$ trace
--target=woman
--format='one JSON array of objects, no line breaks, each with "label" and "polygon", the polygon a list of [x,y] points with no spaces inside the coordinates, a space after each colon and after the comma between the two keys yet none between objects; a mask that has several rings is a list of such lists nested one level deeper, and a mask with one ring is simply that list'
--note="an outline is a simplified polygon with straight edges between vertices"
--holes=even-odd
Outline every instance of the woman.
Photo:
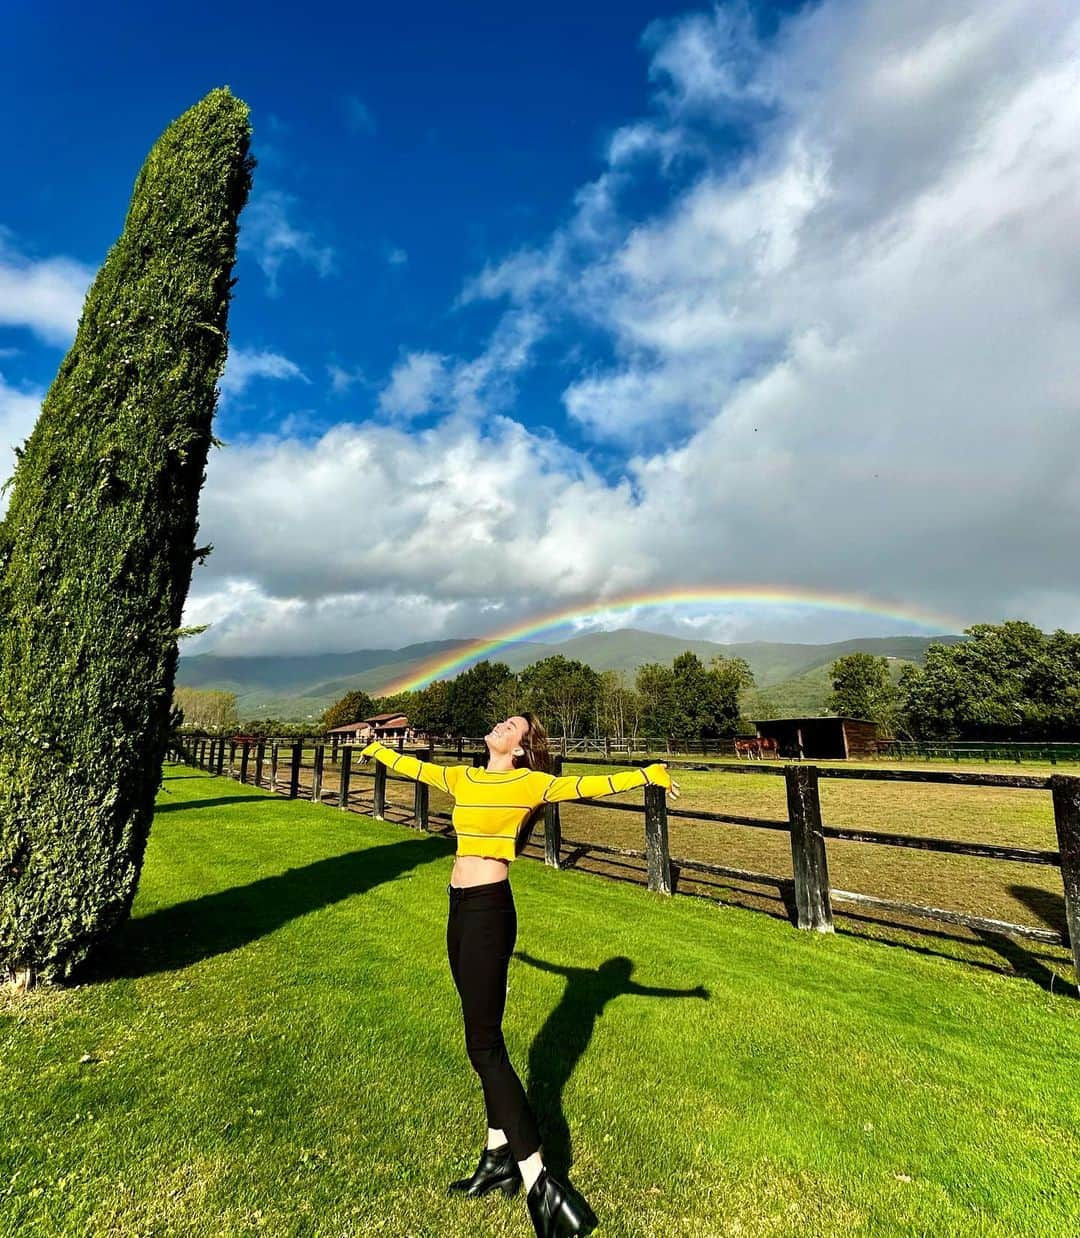
[{"label": "woman", "polygon": [[486,735],[487,767],[435,765],[375,742],[360,751],[360,761],[373,756],[397,772],[447,791],[455,801],[452,820],[457,836],[457,851],[448,891],[447,949],[453,978],[461,999],[468,1056],[482,1084],[488,1123],[488,1141],[473,1177],[450,1183],[449,1193],[478,1197],[498,1188],[511,1197],[524,1181],[528,1211],[538,1238],[569,1238],[590,1233],[598,1223],[592,1209],[573,1185],[550,1176],[543,1162],[536,1120],[522,1085],[508,1057],[502,1031],[509,961],[517,934],[516,910],[508,877],[509,865],[522,851],[545,804],[609,795],[648,784],[661,785],[676,798],[680,790],[662,763],[606,775],[552,777],[546,733],[535,713],[507,717]]}]

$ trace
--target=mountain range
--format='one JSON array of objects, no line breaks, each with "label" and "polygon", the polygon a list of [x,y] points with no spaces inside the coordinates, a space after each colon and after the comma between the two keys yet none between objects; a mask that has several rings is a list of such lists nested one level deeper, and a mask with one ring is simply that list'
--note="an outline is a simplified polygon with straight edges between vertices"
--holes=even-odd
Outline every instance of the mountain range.
[{"label": "mountain range", "polygon": [[[624,670],[630,683],[641,664],[658,661],[669,666],[677,655],[689,649],[707,665],[714,655],[744,658],[755,675],[756,687],[745,691],[741,707],[746,718],[820,715],[831,689],[829,667],[837,658],[857,651],[887,657],[894,680],[905,662],[921,665],[930,643],[952,644],[969,639],[962,635],[863,637],[823,644],[752,641],[727,644],[626,628],[609,631],[585,633],[558,643],[523,641],[509,643],[488,656],[518,671],[554,653],[586,663],[597,671]],[[302,655],[219,656],[211,652],[179,658],[177,685],[234,692],[240,718],[276,717],[284,721],[316,720],[330,704],[358,688],[375,697],[438,654],[449,659],[477,642],[468,638],[414,644],[398,649],[366,649],[349,652]]]}]

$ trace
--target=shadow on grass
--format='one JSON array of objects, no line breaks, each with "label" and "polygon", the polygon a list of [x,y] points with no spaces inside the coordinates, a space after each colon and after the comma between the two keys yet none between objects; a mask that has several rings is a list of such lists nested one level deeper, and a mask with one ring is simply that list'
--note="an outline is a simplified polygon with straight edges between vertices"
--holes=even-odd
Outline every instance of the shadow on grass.
[{"label": "shadow on grass", "polygon": [[[1071,996],[1076,996],[1076,987],[1045,966],[1032,951],[1013,938],[998,934],[978,932],[981,939],[1011,963],[1016,974],[1031,980],[1049,992],[1066,992]],[[1064,894],[1059,895],[1038,887],[1011,885],[1008,890],[1046,927],[1060,932],[1067,943],[1069,939]]]},{"label": "shadow on grass", "polygon": [[[951,951],[915,944],[902,938],[892,939],[871,930],[887,929],[962,946],[976,944],[973,940],[950,932],[874,916],[866,916],[846,910],[841,913],[843,921],[854,922],[850,927],[837,920],[835,930],[837,934],[920,955],[943,959],[962,966],[1002,975],[1011,975],[1036,981],[1057,995],[1077,996],[1064,981],[1044,965],[1040,956],[1029,947],[1021,946],[1012,938],[979,930],[971,930],[978,938],[978,944],[991,948],[1011,966],[1007,969],[990,962],[959,955]],[[867,931],[859,931],[858,923],[867,925]]]},{"label": "shadow on grass", "polygon": [[513,956],[538,969],[563,976],[567,982],[563,995],[536,1036],[529,1051],[527,1095],[540,1127],[544,1160],[556,1177],[568,1172],[573,1162],[571,1139],[562,1104],[563,1091],[577,1064],[587,1049],[597,1019],[612,1000],[623,995],[650,997],[710,997],[704,985],[693,989],[679,989],[642,985],[630,979],[634,963],[625,956],[611,956],[596,968],[561,966],[540,959],[518,950]]},{"label": "shadow on grass", "polygon": [[444,859],[448,852],[447,845],[432,839],[409,839],[334,856],[260,880],[190,900],[126,921],[73,979],[79,984],[138,977],[181,969],[193,963],[240,948],[267,935],[296,918],[388,882],[424,864]]},{"label": "shadow on grass", "polygon": [[[835,933],[927,956],[949,960],[969,967],[1029,980],[1052,993],[1077,997],[1076,985],[1063,978],[1041,960],[1054,957],[1039,953],[1040,944],[984,930],[963,930],[893,919],[888,913],[858,912],[846,905],[833,908]],[[702,876],[689,870],[676,876],[676,866],[673,861],[673,887],[680,896],[722,903],[794,925],[798,922],[794,883],[789,879],[777,879],[776,894]],[[1046,925],[1067,935],[1064,897],[1037,887],[1012,885],[1009,891]],[[647,886],[647,871],[639,865],[622,864],[630,877],[586,866],[590,858],[583,847],[569,852],[562,865],[625,884]],[[960,945],[980,944],[994,951],[1008,967],[911,942],[906,935]],[[898,931],[905,936],[892,939],[873,929]],[[687,888],[683,882],[691,882],[704,890]],[[604,864],[615,863],[604,856]],[[974,934],[975,942],[966,932]]]},{"label": "shadow on grass", "polygon": [[1042,921],[1042,925],[1060,932],[1067,937],[1068,933],[1064,893],[1059,894],[1037,887],[1017,885],[1009,886],[1009,892],[1020,901],[1037,917]]},{"label": "shadow on grass", "polygon": [[168,812],[174,812],[192,809],[202,809],[254,802],[267,803],[267,795],[234,795],[201,799],[195,799],[174,803],[159,804],[155,806],[155,815]]}]

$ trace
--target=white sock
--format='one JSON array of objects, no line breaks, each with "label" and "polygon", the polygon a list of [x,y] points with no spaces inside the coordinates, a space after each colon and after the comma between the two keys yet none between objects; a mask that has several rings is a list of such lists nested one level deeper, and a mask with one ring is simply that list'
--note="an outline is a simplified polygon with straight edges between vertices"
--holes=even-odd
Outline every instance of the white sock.
[{"label": "white sock", "polygon": [[522,1176],[526,1195],[531,1189],[543,1167],[543,1161],[539,1150],[524,1161],[518,1163]]},{"label": "white sock", "polygon": [[502,1130],[488,1127],[488,1134],[487,1147],[489,1150],[504,1146],[507,1142],[505,1134]]}]

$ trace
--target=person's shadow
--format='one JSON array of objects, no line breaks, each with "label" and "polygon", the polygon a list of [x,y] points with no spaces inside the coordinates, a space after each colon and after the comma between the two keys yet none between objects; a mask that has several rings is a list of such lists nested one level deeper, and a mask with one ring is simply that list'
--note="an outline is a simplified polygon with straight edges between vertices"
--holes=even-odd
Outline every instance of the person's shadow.
[{"label": "person's shadow", "polygon": [[563,1091],[577,1063],[587,1049],[596,1021],[610,1001],[623,994],[656,997],[710,997],[709,992],[702,984],[692,989],[679,989],[642,985],[630,979],[634,963],[624,955],[611,957],[595,968],[561,966],[537,958],[524,951],[517,951],[514,956],[531,966],[565,977],[568,982],[561,998],[534,1039],[529,1051],[527,1094],[540,1126],[544,1159],[554,1176],[568,1172],[573,1160],[570,1134],[562,1106]]}]

